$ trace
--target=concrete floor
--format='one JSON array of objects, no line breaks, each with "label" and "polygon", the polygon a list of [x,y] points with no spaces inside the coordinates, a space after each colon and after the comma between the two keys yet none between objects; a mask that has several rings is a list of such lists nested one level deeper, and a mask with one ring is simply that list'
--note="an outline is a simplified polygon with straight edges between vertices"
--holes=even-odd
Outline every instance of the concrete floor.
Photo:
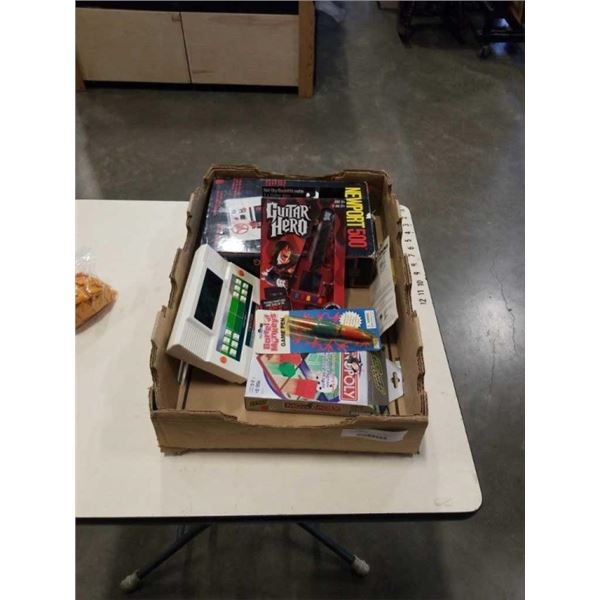
[{"label": "concrete floor", "polygon": [[[254,163],[265,169],[312,174],[328,173],[346,167],[384,169],[391,174],[397,195],[411,209],[484,497],[482,509],[467,521],[328,525],[324,528],[372,563],[372,574],[363,581],[350,576],[339,561],[294,525],[221,525],[204,535],[153,576],[136,598],[427,598],[488,599],[521,598],[524,594],[524,66],[523,53],[480,61],[472,44],[462,48],[442,32],[418,34],[411,49],[405,49],[396,37],[394,14],[377,10],[375,3],[353,3],[343,26],[322,15],[318,24],[317,84],[314,99],[304,101],[291,94],[147,90],[91,90],[77,95],[77,194],[79,198],[186,199],[210,163]],[[91,600],[119,597],[118,581],[173,539],[174,526],[77,526],[77,598]]]}]

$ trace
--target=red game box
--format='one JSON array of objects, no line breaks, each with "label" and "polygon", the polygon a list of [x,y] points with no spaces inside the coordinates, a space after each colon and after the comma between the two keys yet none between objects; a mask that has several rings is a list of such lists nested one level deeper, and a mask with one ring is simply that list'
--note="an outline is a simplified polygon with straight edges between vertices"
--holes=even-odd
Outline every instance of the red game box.
[{"label": "red game box", "polygon": [[309,308],[344,307],[345,229],[345,203],[343,199],[280,198],[262,197],[260,294],[262,308],[284,310]]}]

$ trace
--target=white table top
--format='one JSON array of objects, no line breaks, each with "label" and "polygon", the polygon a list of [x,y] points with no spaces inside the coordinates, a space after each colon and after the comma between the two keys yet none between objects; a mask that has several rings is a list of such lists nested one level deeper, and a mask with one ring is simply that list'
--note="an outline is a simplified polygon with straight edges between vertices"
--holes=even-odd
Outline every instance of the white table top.
[{"label": "white table top", "polygon": [[[81,518],[163,517],[205,517],[392,514],[396,515],[466,513],[479,509],[481,493],[426,280],[413,288],[415,305],[421,319],[430,420],[419,455],[412,456],[323,453],[202,451],[167,457],[158,448],[148,408],[150,336],[157,311],[168,299],[170,286],[168,276],[176,248],[185,240],[185,215],[187,204],[183,202],[84,200],[76,202],[77,247],[90,247],[96,258],[96,273],[120,293],[116,303],[100,320],[76,336],[76,517]],[[414,271],[423,273],[408,211],[404,207],[406,245],[412,247]]]}]

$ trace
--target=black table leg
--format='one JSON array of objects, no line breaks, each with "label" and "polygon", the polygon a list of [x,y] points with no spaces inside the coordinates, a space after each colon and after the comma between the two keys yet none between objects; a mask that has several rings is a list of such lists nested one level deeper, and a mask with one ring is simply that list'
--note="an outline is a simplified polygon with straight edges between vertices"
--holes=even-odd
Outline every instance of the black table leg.
[{"label": "black table leg", "polygon": [[361,576],[366,576],[369,572],[370,568],[367,562],[355,555],[328,536],[320,531],[315,527],[305,522],[298,522],[297,524],[303,529],[313,536],[343,560],[351,566],[353,572]]},{"label": "black table leg", "polygon": [[[164,551],[157,557],[141,568],[126,576],[120,583],[120,589],[128,594],[140,588],[144,578],[179,550],[194,539],[199,534],[210,527],[210,523],[188,528],[186,526],[178,527],[176,540]],[[297,522],[299,526],[318,540],[348,564],[349,564],[353,572],[360,576],[366,576],[369,572],[370,568],[367,562],[358,557],[312,525],[305,522]]]},{"label": "black table leg", "polygon": [[153,560],[141,568],[126,576],[120,583],[120,589],[125,592],[129,593],[138,589],[141,585],[144,578],[179,550],[194,539],[198,535],[212,525],[209,523],[189,528],[178,528],[178,532],[177,539],[163,552]]}]

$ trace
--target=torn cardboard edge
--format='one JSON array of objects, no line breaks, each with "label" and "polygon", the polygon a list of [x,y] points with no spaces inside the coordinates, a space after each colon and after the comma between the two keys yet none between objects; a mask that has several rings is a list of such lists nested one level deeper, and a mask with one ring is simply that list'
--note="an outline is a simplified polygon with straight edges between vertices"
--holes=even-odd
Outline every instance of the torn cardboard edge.
[{"label": "torn cardboard edge", "polygon": [[[187,210],[185,243],[176,253],[170,275],[171,287],[168,304],[158,313],[152,337],[150,364],[153,381],[150,397],[151,416],[161,448],[169,452],[189,449],[232,448],[316,449],[367,452],[388,452],[412,454],[418,450],[428,419],[419,319],[412,307],[410,296],[411,278],[401,246],[402,222],[396,201],[390,192],[389,176],[381,171],[348,170],[323,177],[275,174],[263,172],[252,166],[212,166],[204,176],[204,188],[197,188],[191,195]],[[396,414],[389,416],[369,416],[353,417],[350,426],[364,427],[370,418],[369,426],[378,429],[407,429],[404,439],[384,446],[374,440],[338,437],[340,425],[349,426],[348,419],[314,416],[330,420],[318,427],[299,425],[298,416],[312,416],[278,414],[285,419],[253,424],[237,417],[221,411],[177,410],[179,387],[177,380],[178,361],[165,355],[166,345],[193,256],[200,237],[206,201],[213,177],[248,177],[338,180],[366,180],[372,193],[372,208],[376,218],[376,226],[389,236],[391,261],[397,276],[394,283],[399,319],[386,334],[388,338],[389,359],[402,363],[404,374],[404,394],[396,402]],[[202,380],[196,383],[203,398],[221,391],[217,386]],[[234,401],[243,405],[243,386],[237,386]],[[314,437],[315,429],[321,433]]]}]

